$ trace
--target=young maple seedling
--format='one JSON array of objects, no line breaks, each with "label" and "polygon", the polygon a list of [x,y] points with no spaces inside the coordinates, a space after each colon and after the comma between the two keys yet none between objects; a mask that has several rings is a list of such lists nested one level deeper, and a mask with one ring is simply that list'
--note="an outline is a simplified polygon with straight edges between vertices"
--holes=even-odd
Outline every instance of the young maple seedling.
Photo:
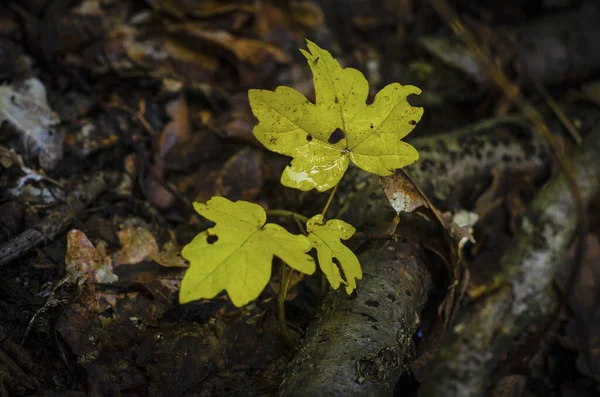
[{"label": "young maple seedling", "polygon": [[[395,83],[387,85],[376,95],[372,104],[367,105],[369,86],[362,72],[352,68],[342,68],[329,52],[307,40],[308,51],[301,50],[312,71],[316,100],[314,104],[295,89],[281,85],[274,90],[249,90],[249,102],[258,123],[253,130],[255,136],[267,149],[294,158],[282,173],[281,183],[285,186],[307,191],[315,189],[321,192],[332,190],[323,212],[310,218],[295,214],[296,218],[305,220],[307,234],[292,234],[279,225],[266,223],[267,213],[260,205],[243,201],[232,202],[222,197],[213,197],[205,204],[193,203],[197,212],[217,224],[196,236],[182,251],[182,256],[191,263],[182,281],[179,298],[181,303],[213,297],[225,289],[234,305],[240,307],[257,298],[270,280],[273,255],[293,269],[309,275],[313,274],[316,268],[313,257],[307,253],[315,247],[319,266],[334,290],[344,283],[348,295],[356,289],[356,281],[362,278],[361,266],[356,255],[341,242],[353,236],[356,228],[340,219],[325,220],[325,214],[340,181],[351,161],[362,170],[382,176],[392,175],[394,171],[418,160],[416,148],[400,140],[411,132],[424,113],[422,108],[411,106],[406,99],[408,95],[421,93],[417,87]],[[281,318],[288,278],[281,280],[280,307]],[[272,211],[272,215],[293,213],[285,211]],[[334,258],[343,272],[343,278]]]}]

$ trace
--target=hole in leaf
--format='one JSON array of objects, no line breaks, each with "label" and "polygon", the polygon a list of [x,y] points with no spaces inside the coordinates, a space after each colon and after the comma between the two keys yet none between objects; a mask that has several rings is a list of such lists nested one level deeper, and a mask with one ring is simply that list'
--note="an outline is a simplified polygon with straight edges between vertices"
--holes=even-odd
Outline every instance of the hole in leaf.
[{"label": "hole in leaf", "polygon": [[344,282],[346,281],[346,278],[343,270],[339,261],[336,257],[333,257],[332,260],[333,264],[337,267],[340,275]]},{"label": "hole in leaf", "polygon": [[208,244],[213,244],[218,240],[218,236],[214,235],[208,235],[206,240]]},{"label": "hole in leaf", "polygon": [[409,123],[409,125],[413,126],[417,124],[418,123],[414,120],[411,120],[407,123]]},{"label": "hole in leaf", "polygon": [[307,135],[306,138],[307,141],[312,141],[313,137],[311,135]]},{"label": "hole in leaf", "polygon": [[344,138],[344,135],[342,131],[338,128],[332,133],[328,140],[329,143],[331,144],[335,144],[337,143]]}]

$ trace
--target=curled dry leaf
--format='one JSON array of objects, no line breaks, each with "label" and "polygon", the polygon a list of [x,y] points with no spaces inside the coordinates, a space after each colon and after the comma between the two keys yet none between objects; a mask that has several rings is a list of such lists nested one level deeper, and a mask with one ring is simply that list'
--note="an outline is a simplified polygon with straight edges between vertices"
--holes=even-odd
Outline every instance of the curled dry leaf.
[{"label": "curled dry leaf", "polygon": [[399,169],[393,175],[379,178],[379,183],[387,197],[390,204],[398,214],[402,212],[416,212],[439,224],[444,230],[443,239],[425,239],[422,243],[424,247],[437,254],[445,262],[450,278],[450,287],[445,300],[440,309],[446,323],[450,322],[457,310],[468,284],[469,273],[463,263],[462,252],[465,244],[469,241],[475,242],[472,235],[472,227],[476,222],[478,218],[477,214],[464,211],[456,214],[448,213],[441,214],[433,205],[405,171]]},{"label": "curled dry leaf", "polygon": [[6,121],[21,135],[22,144],[26,151],[37,158],[41,167],[45,169],[53,169],[61,159],[63,155],[62,143],[64,138],[55,128],[60,121],[57,115],[49,106],[47,102],[45,87],[41,81],[35,78],[31,78],[26,80],[7,85],[0,86],[0,124]]},{"label": "curled dry leaf", "polygon": [[426,201],[417,186],[408,178],[404,172],[397,172],[393,175],[379,178],[379,184],[382,188],[391,206],[398,214],[401,212],[412,212],[420,207],[427,207]]}]

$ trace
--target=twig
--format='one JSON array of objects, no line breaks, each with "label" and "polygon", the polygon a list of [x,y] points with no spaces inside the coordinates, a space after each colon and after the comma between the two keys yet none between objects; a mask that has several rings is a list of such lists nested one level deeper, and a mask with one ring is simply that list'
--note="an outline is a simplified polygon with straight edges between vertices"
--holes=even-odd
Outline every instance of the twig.
[{"label": "twig", "polygon": [[66,229],[79,213],[106,190],[110,184],[114,182],[117,178],[116,174],[105,174],[101,173],[94,176],[87,181],[79,184],[68,195],[65,203],[58,206],[53,214],[22,233],[11,240],[0,245],[0,267],[20,257],[35,247],[42,243],[50,240]]},{"label": "twig", "polygon": [[286,320],[285,311],[285,303],[288,289],[292,274],[293,274],[293,269],[288,269],[288,266],[282,262],[281,264],[280,283],[280,287],[277,300],[278,314],[278,318],[281,332],[286,343],[291,347],[295,345],[295,341],[291,336],[288,329]]},{"label": "twig", "polygon": [[548,105],[564,126],[567,130],[573,139],[578,145],[582,143],[582,138],[574,124],[571,121],[565,114],[541,83],[535,81],[536,88],[542,95],[546,101]]}]

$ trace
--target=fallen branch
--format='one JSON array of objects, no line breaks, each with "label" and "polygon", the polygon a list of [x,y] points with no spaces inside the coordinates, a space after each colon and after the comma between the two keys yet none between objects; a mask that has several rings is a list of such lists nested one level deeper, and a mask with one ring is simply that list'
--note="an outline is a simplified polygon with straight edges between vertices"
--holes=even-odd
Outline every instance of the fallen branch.
[{"label": "fallen branch", "polygon": [[[546,184],[530,204],[526,213],[522,218],[511,249],[500,260],[502,268],[501,281],[490,287],[488,295],[463,310],[459,315],[459,319],[443,339],[437,359],[435,359],[421,390],[421,395],[426,397],[441,396],[482,396],[489,385],[491,373],[496,368],[503,356],[510,348],[515,337],[523,332],[527,326],[551,313],[555,305],[552,287],[555,273],[570,246],[578,227],[576,219],[576,204],[563,173],[558,173]],[[585,204],[600,191],[600,127],[597,127],[585,140],[573,161],[573,168]]]},{"label": "fallen branch", "polygon": [[[356,297],[350,298],[341,290],[331,292],[325,300],[315,323],[311,325],[280,387],[280,396],[285,397],[314,395],[319,396],[389,396],[398,378],[410,363],[413,353],[412,336],[418,326],[419,316],[432,286],[430,272],[418,242],[388,244],[384,248],[370,249],[360,255],[364,276],[357,291]],[[411,141],[420,153],[420,162],[409,168],[411,176],[437,205],[443,205],[447,208],[463,194],[474,188],[472,181],[486,179],[494,167],[503,166],[507,171],[521,169],[526,166],[533,171],[542,169],[544,155],[543,146],[528,126],[519,118],[507,118],[500,120],[488,120],[445,134]],[[344,179],[338,197],[342,200],[335,205],[342,214],[345,208],[360,208],[360,211],[344,213],[343,219],[370,233],[377,233],[386,228],[395,214],[377,183],[377,178],[353,168]]]},{"label": "fallen branch", "polygon": [[54,238],[58,234],[63,232],[78,215],[86,207],[108,188],[112,182],[116,179],[115,175],[98,174],[88,180],[77,185],[68,195],[64,203],[58,206],[50,216],[12,239],[0,245],[0,267],[20,257],[35,247]]},{"label": "fallen branch", "polygon": [[425,304],[432,285],[431,276],[426,268],[423,253],[412,244],[395,243],[388,247],[368,251],[359,256],[365,277],[360,286],[360,291],[355,299],[341,298],[339,293],[329,294],[322,304],[321,311],[290,367],[290,372],[280,387],[280,396],[391,396],[396,380],[411,363],[414,353],[413,335],[419,323],[419,314]]}]

